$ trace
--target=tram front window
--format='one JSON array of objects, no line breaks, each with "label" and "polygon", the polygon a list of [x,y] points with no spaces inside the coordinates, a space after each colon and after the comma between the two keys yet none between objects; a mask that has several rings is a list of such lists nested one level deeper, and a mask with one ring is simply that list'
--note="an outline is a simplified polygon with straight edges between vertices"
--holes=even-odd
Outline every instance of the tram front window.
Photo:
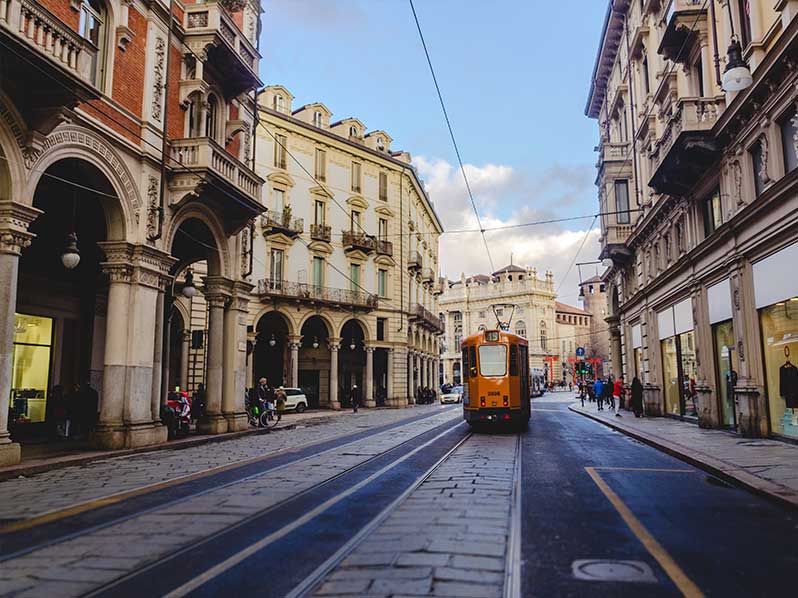
[{"label": "tram front window", "polygon": [[481,376],[505,376],[507,371],[507,347],[504,345],[483,345],[479,347],[479,368]]}]

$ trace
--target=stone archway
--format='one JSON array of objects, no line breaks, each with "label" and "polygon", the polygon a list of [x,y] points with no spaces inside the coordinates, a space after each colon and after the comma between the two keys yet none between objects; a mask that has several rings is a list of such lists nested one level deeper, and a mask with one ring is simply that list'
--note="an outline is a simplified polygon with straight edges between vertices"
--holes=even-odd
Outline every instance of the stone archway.
[{"label": "stone archway", "polygon": [[302,388],[308,398],[309,407],[331,406],[330,384],[331,378],[331,357],[330,338],[333,329],[331,325],[323,316],[314,314],[304,320],[300,329],[301,343],[298,352],[298,386]]},{"label": "stone archway", "polygon": [[257,381],[262,377],[267,378],[269,385],[274,387],[290,385],[291,375],[290,345],[293,332],[289,319],[283,314],[278,311],[269,311],[261,316],[255,325],[256,341],[253,353],[253,381]]},{"label": "stone archway", "polygon": [[355,384],[360,390],[361,401],[364,406],[372,402],[371,390],[369,364],[373,356],[373,349],[367,346],[368,334],[366,326],[356,318],[352,318],[343,323],[340,334],[341,344],[338,361],[339,396],[343,407],[351,405],[351,394]]}]

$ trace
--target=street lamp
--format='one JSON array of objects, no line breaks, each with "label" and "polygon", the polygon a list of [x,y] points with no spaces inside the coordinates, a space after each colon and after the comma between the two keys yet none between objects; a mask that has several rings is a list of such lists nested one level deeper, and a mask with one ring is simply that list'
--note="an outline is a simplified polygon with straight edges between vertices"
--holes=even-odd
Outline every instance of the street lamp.
[{"label": "street lamp", "polygon": [[736,92],[741,91],[751,86],[753,82],[751,71],[742,56],[742,47],[734,31],[734,21],[732,13],[731,2],[727,2],[729,14],[731,33],[731,42],[727,51],[727,63],[722,76],[722,87],[725,92]]},{"label": "street lamp", "polygon": [[316,349],[319,347],[319,343],[318,338],[314,336],[313,343],[312,341],[312,346],[315,350]]},{"label": "street lamp", "polygon": [[183,297],[190,299],[194,297],[198,292],[193,280],[193,273],[189,269],[185,276],[185,281],[183,286],[182,293]]},{"label": "street lamp", "polygon": [[64,267],[69,270],[74,269],[79,263],[81,258],[77,244],[77,238],[76,233],[70,232],[67,236],[64,250],[61,256],[61,260]]},{"label": "street lamp", "polygon": [[270,340],[268,342],[270,347],[274,347],[276,344],[275,334],[271,334]]},{"label": "street lamp", "polygon": [[356,344],[354,339],[352,339],[349,346],[350,350],[354,351],[356,347]]}]

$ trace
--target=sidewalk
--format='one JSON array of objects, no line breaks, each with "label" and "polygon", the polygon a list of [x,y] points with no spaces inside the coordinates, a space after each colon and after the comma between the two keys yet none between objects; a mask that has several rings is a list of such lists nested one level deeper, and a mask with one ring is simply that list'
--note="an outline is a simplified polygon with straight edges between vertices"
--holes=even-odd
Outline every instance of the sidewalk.
[{"label": "sidewalk", "polygon": [[[84,464],[96,460],[163,450],[176,450],[211,443],[229,440],[246,435],[269,433],[269,430],[253,428],[238,432],[214,435],[199,435],[193,434],[185,438],[171,440],[166,443],[141,447],[111,451],[94,450],[87,448],[85,443],[76,443],[73,447],[64,442],[50,445],[44,444],[22,445],[22,463],[6,467],[0,467],[0,481],[19,476],[27,476],[63,467]],[[292,413],[285,414],[280,424],[270,431],[292,430],[298,426],[302,427],[323,424],[338,416],[347,414],[348,410],[317,410],[300,414]]]},{"label": "sidewalk", "polygon": [[724,479],[792,507],[798,507],[798,446],[776,440],[745,438],[726,431],[702,429],[694,424],[664,417],[646,418],[635,418],[631,411],[621,410],[622,417],[615,417],[612,411],[598,411],[595,404],[587,402],[584,408],[576,401],[569,409],[619,431]]}]

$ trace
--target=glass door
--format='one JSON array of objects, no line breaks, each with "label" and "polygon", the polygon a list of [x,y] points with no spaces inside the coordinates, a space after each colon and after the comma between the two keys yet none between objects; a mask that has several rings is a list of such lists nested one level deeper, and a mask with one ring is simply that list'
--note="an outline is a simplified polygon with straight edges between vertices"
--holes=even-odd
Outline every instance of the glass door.
[{"label": "glass door", "polygon": [[732,319],[713,325],[713,332],[716,360],[716,382],[718,390],[718,396],[720,403],[721,421],[728,427],[736,428],[736,415],[734,395],[734,387],[736,383],[738,369]]}]

